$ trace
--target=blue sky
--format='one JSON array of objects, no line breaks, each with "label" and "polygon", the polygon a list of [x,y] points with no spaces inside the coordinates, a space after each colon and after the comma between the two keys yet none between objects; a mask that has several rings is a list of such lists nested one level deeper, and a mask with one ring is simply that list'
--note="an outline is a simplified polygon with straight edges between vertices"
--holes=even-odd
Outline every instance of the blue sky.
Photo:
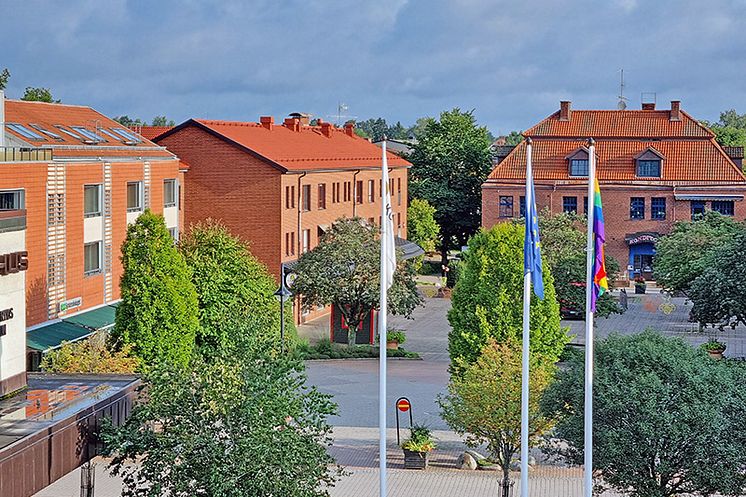
[{"label": "blue sky", "polygon": [[49,87],[63,102],[89,105],[106,114],[147,118],[163,114],[179,122],[191,117],[256,121],[260,115],[273,115],[278,119],[297,110],[330,120],[340,101],[348,104],[347,114],[361,119],[380,116],[407,124],[450,108],[474,109],[478,120],[496,134],[524,129],[557,109],[561,99],[573,100],[573,108],[615,108],[619,91],[619,69],[624,67],[630,108],[639,108],[641,92],[655,92],[659,106],[667,108],[671,99],[681,99],[683,108],[701,119],[717,119],[719,112],[732,107],[746,113],[746,0],[584,0],[498,1],[466,0],[145,1],[69,0],[62,2],[23,1],[3,4],[0,65],[13,73],[6,93],[17,99],[27,85]]}]

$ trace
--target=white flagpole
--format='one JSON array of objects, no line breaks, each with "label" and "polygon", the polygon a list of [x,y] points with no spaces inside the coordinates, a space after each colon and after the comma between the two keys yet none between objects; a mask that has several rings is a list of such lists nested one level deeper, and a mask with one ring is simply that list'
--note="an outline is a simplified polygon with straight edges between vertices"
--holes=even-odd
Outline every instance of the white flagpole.
[{"label": "white flagpole", "polygon": [[[528,459],[529,417],[529,356],[530,322],[531,274],[524,269],[523,310],[522,357],[522,383],[521,406],[521,497],[528,497]],[[530,185],[532,177],[532,145],[531,138],[527,138],[526,153],[526,173],[525,206],[524,216],[526,220],[526,229],[529,230],[528,219],[533,200]]]},{"label": "white flagpole", "polygon": [[594,233],[593,235],[596,166],[595,161],[595,141],[591,138],[589,142],[588,200],[586,213],[587,217],[587,266],[586,289],[585,330],[585,373],[584,398],[584,497],[593,497],[593,425],[592,420],[593,404],[592,400],[594,348],[593,315],[591,304],[593,287],[594,247]]},{"label": "white flagpole", "polygon": [[382,171],[381,220],[381,252],[380,279],[381,283],[380,292],[379,319],[379,455],[379,476],[380,480],[379,491],[379,497],[386,497],[387,491],[387,484],[386,463],[387,459],[386,448],[386,423],[387,361],[386,341],[387,321],[387,291],[388,287],[387,268],[387,233],[391,228],[388,216],[387,207],[389,196],[388,191],[389,185],[387,159],[387,147],[386,136],[382,143]]}]

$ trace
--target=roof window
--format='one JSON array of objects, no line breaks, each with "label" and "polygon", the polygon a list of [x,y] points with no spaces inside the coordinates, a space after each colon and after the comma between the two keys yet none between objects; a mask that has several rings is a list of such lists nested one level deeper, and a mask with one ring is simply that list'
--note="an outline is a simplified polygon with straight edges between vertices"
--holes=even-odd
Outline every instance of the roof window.
[{"label": "roof window", "polygon": [[81,141],[85,141],[84,138],[73,132],[64,128],[63,126],[59,125],[54,125],[54,128],[55,127],[65,134],[73,138],[74,139]]},{"label": "roof window", "polygon": [[20,124],[14,123],[6,123],[7,128],[12,130],[26,138],[34,140],[45,140],[45,138],[37,133],[31,130]]},{"label": "roof window", "polygon": [[95,143],[105,142],[106,140],[94,132],[89,130],[82,126],[71,126],[71,128],[89,140]]},{"label": "roof window", "polygon": [[58,134],[48,130],[37,124],[30,123],[29,126],[49,137],[53,139],[58,141],[62,141],[64,139]]},{"label": "roof window", "polygon": [[135,134],[129,131],[122,128],[112,128],[113,131],[122,136],[128,141],[129,141],[137,143],[141,142],[141,139]]},{"label": "roof window", "polygon": [[108,130],[104,128],[98,128],[97,131],[104,134],[109,137],[116,141],[126,141],[122,138],[124,137],[119,136]]}]

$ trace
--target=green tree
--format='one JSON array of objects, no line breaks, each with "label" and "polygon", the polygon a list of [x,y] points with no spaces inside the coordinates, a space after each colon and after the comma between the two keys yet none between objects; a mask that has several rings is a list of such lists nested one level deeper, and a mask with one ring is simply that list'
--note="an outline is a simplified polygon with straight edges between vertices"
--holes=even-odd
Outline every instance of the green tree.
[{"label": "green tree", "polygon": [[145,123],[139,118],[133,120],[128,115],[123,115],[121,116],[117,116],[113,118],[114,121],[119,122],[122,126],[127,127],[139,125],[143,125]]},{"label": "green tree", "polygon": [[[522,226],[509,223],[501,223],[488,230],[479,231],[470,241],[460,269],[460,274],[452,295],[452,307],[447,316],[452,328],[449,334],[449,351],[451,359],[451,371],[460,375],[465,365],[475,362],[490,337],[501,343],[520,343],[522,335],[523,252],[524,230]],[[558,360],[569,338],[560,326],[559,306],[555,295],[553,278],[548,264],[544,260],[543,273],[545,299],[539,300],[533,293],[531,300],[530,343],[532,355],[553,364]]]},{"label": "green tree", "polygon": [[408,129],[403,126],[399,120],[395,125],[389,126],[387,132],[386,136],[390,139],[401,140],[405,140],[409,138],[408,133]]},{"label": "green tree", "polygon": [[155,116],[152,121],[151,125],[154,126],[171,126],[171,127],[175,126],[175,122],[173,120],[169,120],[166,116]]},{"label": "green tree", "polygon": [[378,117],[380,118],[371,118],[364,121],[356,122],[356,128],[362,131],[366,136],[364,137],[377,141],[382,139],[389,131],[389,127],[385,119]]},{"label": "green tree", "polygon": [[738,114],[734,108],[721,113],[719,121],[715,122],[701,121],[702,124],[708,127],[715,133],[717,142],[723,146],[746,146],[746,114]]},{"label": "green tree", "polygon": [[147,368],[164,362],[185,366],[191,358],[197,332],[199,328],[197,297],[189,270],[183,258],[176,248],[165,224],[163,217],[147,210],[128,226],[126,239],[122,246],[122,261],[124,272],[120,284],[122,300],[116,311],[116,319],[113,335],[120,344],[132,344],[134,354],[140,358]]},{"label": "green tree", "polygon": [[[705,352],[693,348],[681,340],[648,331],[632,336],[613,335],[597,344],[593,391],[594,399],[594,470],[603,475],[603,483],[631,497],[662,497],[684,495],[742,495],[746,490],[746,434],[741,426],[746,412],[746,369],[740,364],[710,359]],[[554,449],[571,463],[582,464],[584,440],[584,367],[582,354],[569,363],[569,368],[560,372],[557,381],[547,390],[543,404],[546,414],[559,417],[554,434],[562,442]]]},{"label": "green tree", "polygon": [[716,261],[710,261],[713,250],[725,244],[737,234],[744,230],[744,225],[735,221],[731,218],[709,210],[701,217],[694,221],[680,221],[675,223],[670,233],[660,238],[656,244],[656,254],[654,260],[655,281],[666,289],[673,292],[679,292],[691,297],[692,287],[694,280]]},{"label": "green tree", "polygon": [[435,121],[432,117],[423,117],[417,119],[414,125],[407,129],[407,138],[413,138],[418,141],[424,134],[427,127],[430,123]]},{"label": "green tree", "polygon": [[[328,496],[327,488],[341,473],[326,449],[331,440],[328,416],[337,413],[331,397],[307,385],[302,362],[290,355],[278,355],[269,343],[261,341],[249,347],[247,355],[229,353],[208,359],[197,356],[187,370],[166,364],[147,373],[144,379],[145,394],[121,428],[106,427],[102,436],[106,454],[112,458],[109,468],[112,473],[123,478],[123,495],[130,497],[178,496],[237,497],[268,495],[294,497]],[[261,327],[255,330],[237,329],[233,332],[240,336],[258,336],[261,332]]]},{"label": "green tree", "polygon": [[[380,244],[375,227],[369,225],[359,218],[341,218],[336,221],[314,249],[301,255],[295,268],[297,276],[292,289],[301,296],[303,307],[310,308],[320,305],[335,305],[344,317],[349,329],[349,343],[354,345],[355,331],[370,311],[379,307],[380,271]],[[421,304],[422,300],[417,291],[412,264],[406,261],[400,261],[394,275],[393,285],[388,292],[388,308],[391,313],[409,316],[414,308]]]},{"label": "green tree", "polygon": [[522,131],[511,131],[506,137],[506,144],[509,145],[517,145],[523,141],[524,139],[523,134],[522,136]]},{"label": "green tree", "polygon": [[440,229],[434,218],[435,210],[427,201],[415,198],[411,200],[407,212],[408,229],[407,233],[409,240],[415,242],[427,252],[433,252],[435,249],[435,243],[439,234]]},{"label": "green tree", "polygon": [[8,69],[4,68],[0,74],[0,90],[4,90],[6,87],[11,75]]},{"label": "green tree", "polygon": [[60,103],[62,100],[55,100],[52,95],[50,88],[34,87],[26,87],[24,94],[21,98],[21,100],[28,101],[35,101],[51,103]]},{"label": "green tree", "polygon": [[450,249],[464,245],[470,236],[476,232],[481,223],[481,187],[492,168],[490,141],[486,127],[477,126],[473,113],[455,109],[441,113],[439,121],[430,121],[414,146],[410,159],[413,165],[410,178],[410,193],[413,198],[425,199],[436,209],[435,218],[441,230],[440,245],[442,264],[448,265],[447,253]]},{"label": "green tree", "polygon": [[[497,462],[503,472],[503,478],[508,478],[513,456],[520,450],[521,434],[521,380],[522,362],[520,345],[508,342],[498,343],[490,337],[476,362],[466,366],[463,376],[453,376],[448,386],[448,395],[438,398],[443,418],[450,427],[460,435],[467,435],[467,445],[477,447],[486,443],[493,460]],[[555,365],[531,357],[529,387],[529,446],[536,445],[540,437],[552,427],[552,420],[540,411],[539,400],[551,382],[555,371]]]},{"label": "green tree", "polygon": [[[276,341],[280,335],[279,304],[274,295],[277,283],[266,267],[251,254],[248,245],[237,237],[233,236],[225,226],[212,219],[193,225],[188,234],[180,240],[179,249],[191,271],[191,278],[198,296],[200,329],[197,335],[197,345],[205,352],[212,353],[229,345],[235,338],[231,332],[233,319],[244,320],[250,317],[260,325],[263,338]],[[288,302],[286,326],[291,336],[295,333],[291,310]]]},{"label": "green tree", "polygon": [[113,350],[106,345],[106,333],[98,332],[88,338],[74,342],[63,342],[61,347],[45,353],[41,365],[42,371],[50,373],[62,373],[66,374],[75,373],[98,374],[134,374],[138,367],[138,359],[131,354],[131,345],[126,345],[120,350]]}]

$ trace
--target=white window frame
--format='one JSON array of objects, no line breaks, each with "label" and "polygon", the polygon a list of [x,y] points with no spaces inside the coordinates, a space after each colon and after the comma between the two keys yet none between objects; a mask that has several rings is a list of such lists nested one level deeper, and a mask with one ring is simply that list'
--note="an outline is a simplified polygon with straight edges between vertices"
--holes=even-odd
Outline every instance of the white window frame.
[{"label": "white window frame", "polygon": [[143,197],[143,181],[128,181],[127,184],[127,190],[126,194],[127,202],[129,201],[129,189],[130,185],[136,184],[138,189],[138,207],[131,207],[127,206],[127,212],[139,212],[143,211],[144,198]]},{"label": "white window frame", "polygon": [[[84,187],[84,218],[99,217],[102,215],[102,198],[103,184],[85,184]],[[85,198],[86,200],[85,192],[87,188],[91,188],[93,187],[97,188],[98,212],[85,212]]]},{"label": "white window frame", "polygon": [[4,190],[0,190],[0,194],[5,194],[9,193],[14,194],[17,196],[18,207],[11,209],[6,209],[0,208],[0,211],[17,210],[21,210],[25,208],[25,189],[6,189]]},{"label": "white window frame", "polygon": [[179,232],[177,227],[170,227],[172,228],[168,228],[169,233],[175,244],[179,239]]},{"label": "white window frame", "polygon": [[[163,183],[164,201],[164,208],[175,207],[178,205],[178,198],[177,179],[164,179]],[[166,185],[170,183],[173,187],[173,198],[171,202],[166,201]]]},{"label": "white window frame", "polygon": [[310,251],[310,240],[311,236],[310,229],[305,229],[303,230],[302,231],[302,252],[300,253],[306,253]]},{"label": "white window frame", "polygon": [[[90,276],[95,275],[101,273],[102,269],[102,244],[101,240],[96,242],[86,243],[84,245],[84,276]],[[86,248],[93,245],[97,246],[98,260],[98,267],[94,269],[86,269]]]}]

